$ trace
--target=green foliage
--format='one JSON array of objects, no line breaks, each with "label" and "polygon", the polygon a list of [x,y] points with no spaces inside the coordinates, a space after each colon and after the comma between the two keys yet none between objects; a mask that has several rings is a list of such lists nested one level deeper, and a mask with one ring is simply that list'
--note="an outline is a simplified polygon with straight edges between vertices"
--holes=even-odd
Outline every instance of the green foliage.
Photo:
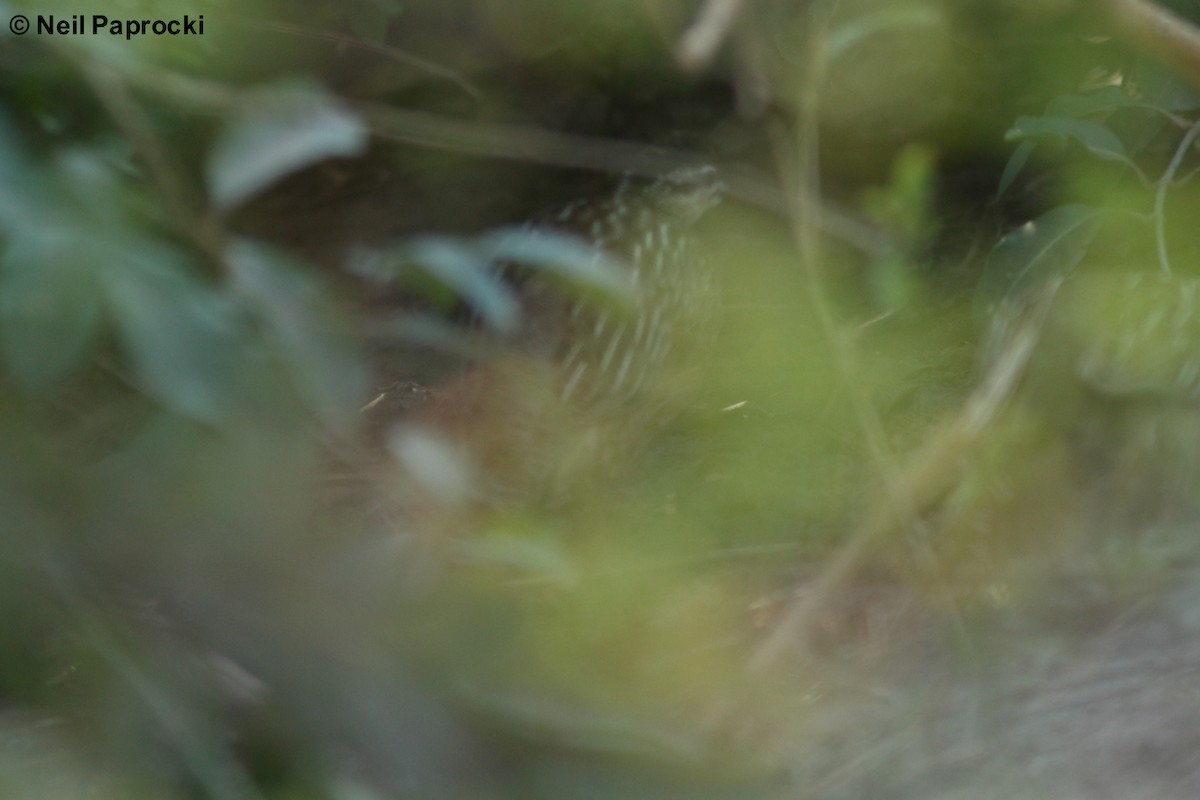
[{"label": "green foliage", "polygon": [[366,378],[356,350],[346,336],[339,335],[339,322],[326,298],[321,282],[302,266],[273,250],[251,240],[234,240],[229,248],[227,259],[231,282],[236,298],[282,363],[302,400],[323,422],[335,428],[349,417],[361,398]]},{"label": "green foliage", "polygon": [[935,232],[935,223],[931,216],[934,197],[934,158],[932,152],[919,147],[909,147],[901,152],[893,165],[889,183],[881,187],[873,187],[864,192],[863,207],[881,227],[892,235],[893,247],[875,259],[868,269],[869,283],[876,304],[885,311],[901,310],[915,305],[919,291],[914,265],[919,260]]},{"label": "green foliage", "polygon": [[833,31],[825,43],[826,56],[835,68],[838,58],[882,32],[895,31],[903,32],[909,29],[936,28],[944,21],[934,8],[915,3],[883,8],[863,14]]},{"label": "green foliage", "polygon": [[1045,116],[1036,118],[1032,117],[1022,117],[1017,120],[1013,128],[1005,135],[1009,141],[1044,138],[1061,145],[1068,140],[1078,142],[1092,154],[1100,158],[1124,163],[1135,168],[1118,136],[1103,125],[1083,120],[1066,117]]},{"label": "green foliage", "polygon": [[[639,710],[648,690],[566,679],[554,671],[619,639],[618,618],[576,637],[569,620],[594,613],[575,591],[604,604],[611,594],[549,522],[537,518],[533,535],[505,536],[506,522],[476,523],[470,542],[429,544],[444,521],[422,518],[433,482],[403,470],[444,470],[454,448],[445,441],[402,464],[380,463],[380,442],[366,438],[360,409],[371,399],[372,365],[342,290],[355,279],[400,293],[422,310],[391,315],[393,341],[414,351],[432,343],[435,355],[468,350],[473,337],[450,311],[464,303],[492,333],[511,331],[521,322],[511,276],[554,284],[564,294],[621,314],[635,302],[626,266],[579,239],[539,229],[482,224],[480,235],[370,235],[339,241],[350,269],[335,275],[254,222],[281,196],[303,195],[305,184],[369,162],[366,119],[320,69],[284,71],[259,85],[252,72],[222,84],[211,77],[251,57],[222,57],[226,29],[187,53],[153,42],[128,48],[101,40],[76,48],[30,38],[19,43],[23,64],[0,63],[0,546],[0,634],[2,711],[16,738],[62,761],[65,790],[54,789],[0,762],[0,785],[18,784],[7,796],[74,796],[77,782],[101,797],[351,797],[418,789],[427,796],[661,796],[701,789],[715,796],[745,796],[721,765],[696,778],[709,741],[666,714],[669,704]],[[375,487],[367,501],[341,505],[327,485],[342,462],[383,472],[353,477]],[[346,10],[351,29],[376,30],[404,9],[368,2]],[[685,682],[694,717],[720,682],[715,669]],[[552,618],[560,639],[548,644],[525,631]],[[67,86],[87,101],[61,107],[47,87]],[[623,657],[636,664],[654,650],[645,635]],[[534,645],[559,654],[553,670],[536,663]],[[335,215],[328,207],[307,224],[318,230]],[[725,634],[706,626],[688,646]],[[413,508],[392,509],[396,495],[416,498]],[[635,599],[653,606],[662,593],[646,592]],[[214,67],[192,57],[210,47]],[[39,735],[49,719],[63,735]],[[478,632],[495,622],[490,645]]]},{"label": "green foliage", "polygon": [[995,245],[982,272],[976,297],[976,316],[982,322],[993,319],[1003,301],[1026,302],[1044,288],[1065,279],[1083,259],[1092,240],[1095,236],[1100,215],[1095,209],[1079,205],[1069,205],[1054,209],[1008,234]]},{"label": "green foliage", "polygon": [[[995,248],[983,272],[976,307],[984,313],[995,311],[999,298],[1016,298],[1018,306],[1036,295],[1037,288],[1065,278],[1087,255],[1090,241],[1099,229],[1116,227],[1118,219],[1126,231],[1131,220],[1143,219],[1152,224],[1160,270],[1170,272],[1167,197],[1180,191],[1191,177],[1179,171],[1194,149],[1193,122],[1178,113],[1196,108],[1190,90],[1158,69],[1141,62],[1126,75],[1113,76],[1110,84],[1087,92],[1063,94],[1049,101],[1044,117],[1018,117],[1005,139],[1019,143],[1009,160],[999,182],[998,197],[1011,189],[1037,149],[1053,145],[1066,173],[1076,182],[1071,191],[1076,196],[1087,196],[1089,207],[1071,204],[1054,209],[1006,236]],[[1140,186],[1133,188],[1103,167],[1103,162],[1117,162],[1138,178]],[[1066,153],[1070,144],[1087,154],[1082,160]],[[1147,175],[1152,168],[1163,171],[1153,182]]]},{"label": "green foliage", "polygon": [[[977,312],[992,325],[1020,325],[1032,301],[1104,258],[1127,261],[1114,220],[1146,232],[1128,248],[1145,260],[1145,241],[1186,254],[1190,243],[1163,203],[1185,197],[1191,147],[1168,168],[1197,107],[1196,95],[1160,71],[1136,62],[1123,71],[1057,40],[1013,68],[965,63],[956,12],[983,6],[925,1],[742,5],[698,76],[682,76],[670,53],[701,3],[522,0],[510,5],[359,0],[348,4],[206,4],[208,35],[191,41],[4,36],[0,67],[0,652],[0,796],[256,799],[318,797],[639,798],[771,796],[770,770],[808,745],[775,733],[808,720],[791,698],[821,693],[807,674],[747,674],[752,602],[793,580],[806,556],[840,546],[893,470],[893,456],[957,413],[970,384],[969,298],[939,296],[938,272],[962,268],[944,253],[953,163],[992,158],[1004,139],[1017,147],[998,183],[1005,200],[1023,195],[1028,180],[1061,165],[1064,188],[991,248],[976,296]],[[780,165],[778,175],[730,170],[733,197],[698,223],[694,232],[726,288],[719,337],[639,412],[678,411],[663,431],[610,411],[575,416],[544,401],[549,381],[505,349],[523,328],[522,289],[551,283],[564,308],[597,309],[594,331],[640,308],[626,265],[584,240],[535,226],[512,227],[546,196],[585,196],[603,182],[533,166],[652,172],[689,154],[630,145],[682,142],[741,164]],[[957,531],[928,552],[982,584],[995,577],[992,561],[1036,545],[1041,510],[1069,487],[1065,445],[1024,461],[1025,477],[1005,484],[1013,456],[1045,433],[1037,419],[1002,431],[928,519]],[[1074,293],[1045,336],[1096,358],[1081,376],[1100,392],[1147,392],[1185,361],[1191,340],[1165,338],[1195,280],[1166,278],[1148,288]],[[543,470],[542,457],[571,490],[480,510],[487,482]],[[408,416],[371,418],[389,383],[427,364],[438,379]],[[978,530],[1007,514],[1034,535],[979,544]],[[1131,347],[1103,326],[1130,313],[1156,320]],[[155,17],[197,11],[176,2],[127,2],[120,13]],[[445,410],[464,371],[487,402]],[[982,138],[987,115],[1013,109],[1011,92],[1039,98]],[[1067,9],[1001,14],[1020,33],[1025,15],[1071,25]],[[1099,68],[1101,88],[1076,89],[1080,61]],[[769,182],[797,190],[796,209],[778,201]],[[7,2],[0,11],[42,13],[31,3]],[[53,13],[93,13],[64,2]]]},{"label": "green foliage", "polygon": [[503,268],[524,268],[563,285],[571,292],[616,309],[627,308],[634,296],[625,270],[603,251],[573,236],[535,228],[495,230],[471,240],[430,236],[412,238],[384,248],[359,248],[353,253],[349,269],[374,283],[407,285],[418,289],[437,306],[445,308],[460,300],[468,304],[487,326],[501,333],[512,333],[518,325],[520,312],[518,302],[504,278]]},{"label": "green foliage", "polygon": [[249,405],[251,387],[246,385],[252,353],[240,321],[225,297],[209,289],[189,274],[185,263],[171,261],[171,253],[145,248],[141,252],[124,250],[124,264],[109,268],[103,278],[113,317],[113,324],[127,354],[138,383],[146,393],[173,411],[216,426]]},{"label": "green foliage", "polygon": [[516,328],[519,318],[519,306],[512,292],[495,273],[495,265],[476,249],[454,239],[429,237],[402,244],[399,251],[357,252],[352,269],[358,274],[379,282],[404,279],[406,268],[417,266],[443,289],[436,297],[444,303],[462,298],[490,326],[500,332],[511,332]]},{"label": "green foliage", "polygon": [[1037,117],[1021,116],[1006,133],[1006,140],[1020,143],[1007,165],[1000,181],[998,195],[1004,194],[1020,174],[1038,144],[1049,144],[1061,151],[1068,142],[1074,142],[1099,159],[1124,164],[1145,181],[1143,172],[1131,157],[1140,148],[1134,147],[1131,151],[1113,129],[1102,122],[1086,118],[1105,117],[1123,109],[1147,109],[1165,112],[1171,109],[1137,100],[1126,86],[1109,85],[1086,93],[1058,95],[1049,102],[1044,116]]},{"label": "green foliage", "polygon": [[477,244],[478,250],[494,261],[506,261],[532,270],[545,277],[563,284],[577,292],[605,299],[611,304],[631,303],[635,298],[626,269],[614,261],[612,256],[576,238],[543,229],[500,229],[482,237]]},{"label": "green foliage", "polygon": [[360,155],[367,144],[363,122],[318,88],[301,85],[280,85],[249,90],[240,98],[236,111],[227,116],[224,128],[214,143],[208,160],[207,181],[210,198],[217,209],[227,209],[238,205],[283,177],[327,158]]}]

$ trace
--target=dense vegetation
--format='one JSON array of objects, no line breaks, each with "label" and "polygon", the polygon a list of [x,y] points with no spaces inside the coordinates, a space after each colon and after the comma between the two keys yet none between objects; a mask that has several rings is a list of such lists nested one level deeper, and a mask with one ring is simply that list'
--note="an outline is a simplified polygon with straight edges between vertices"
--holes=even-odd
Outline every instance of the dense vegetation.
[{"label": "dense vegetation", "polygon": [[[1145,2],[602,0],[113,3],[112,18],[174,20],[203,15],[203,34],[126,37],[91,31],[92,4],[1,2],[0,63],[0,796],[15,798],[526,798],[1196,796],[1194,691],[1168,683],[1195,655],[1195,467],[1200,461],[1200,241],[1193,227],[1200,106],[1198,9]],[[563,304],[620,309],[620,261],[585,240],[520,226],[571,200],[609,196],[623,174],[645,183],[697,163],[717,166],[725,198],[685,232],[719,284],[718,310],[700,320],[683,369],[666,373],[642,406],[583,410],[551,400],[550,378],[514,345],[531,286],[544,279]],[[78,15],[85,33],[39,33],[39,19]],[[1158,687],[1125,701],[1118,679]],[[1153,667],[1128,654],[1159,652]]]}]

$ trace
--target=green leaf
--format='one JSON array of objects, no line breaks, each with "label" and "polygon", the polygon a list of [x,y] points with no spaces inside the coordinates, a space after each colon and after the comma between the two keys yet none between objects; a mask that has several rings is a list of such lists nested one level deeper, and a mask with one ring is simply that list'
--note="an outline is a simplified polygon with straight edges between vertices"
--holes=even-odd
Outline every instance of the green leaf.
[{"label": "green leaf", "polygon": [[368,136],[361,120],[320,89],[301,85],[280,85],[247,93],[219,136],[210,155],[207,170],[207,185],[213,204],[221,210],[236,206],[284,176],[330,157],[346,157],[361,154]]},{"label": "green leaf", "polygon": [[345,14],[345,19],[353,33],[364,41],[377,45],[384,45],[389,22],[397,14],[397,10],[389,4],[371,2],[357,3],[354,8]]},{"label": "green leaf", "polygon": [[1189,112],[1200,108],[1200,93],[1182,80],[1170,70],[1161,66],[1151,59],[1137,59],[1133,69],[1133,75],[1146,104],[1172,112]]},{"label": "green leaf", "polygon": [[1002,301],[1030,294],[1053,279],[1066,276],[1081,261],[1097,230],[1099,213],[1095,208],[1079,205],[1067,205],[1055,209],[1009,233],[994,247],[984,267],[976,294],[976,314],[984,320],[990,318]]},{"label": "green leaf", "polygon": [[876,307],[886,312],[895,312],[913,307],[919,292],[919,282],[915,276],[913,264],[903,255],[892,253],[873,261],[869,267],[867,274],[869,290]]},{"label": "green leaf", "polygon": [[[1168,117],[1161,115],[1153,115],[1146,118],[1138,125],[1129,131],[1126,142],[1128,152],[1135,158],[1154,150],[1156,143],[1163,142],[1164,131],[1173,125]],[[1175,134],[1166,134],[1170,137]]]},{"label": "green leaf", "polygon": [[611,299],[624,303],[632,303],[636,294],[629,270],[602,250],[577,237],[552,231],[530,228],[502,228],[478,238],[477,245],[480,253],[494,261],[508,261],[538,270],[560,279],[578,289],[597,292]]},{"label": "green leaf", "polygon": [[1107,86],[1082,94],[1067,94],[1056,97],[1047,105],[1046,117],[1069,117],[1076,118],[1114,109],[1138,105],[1140,102],[1131,97],[1125,90],[1118,86]]},{"label": "green leaf", "polygon": [[1079,354],[1073,365],[1079,378],[1108,397],[1137,395],[1196,400],[1200,389],[1200,366],[1197,362],[1196,345],[1200,338],[1200,314],[1196,314],[1200,295],[1200,279],[1168,276],[1156,271],[1139,273],[1093,273],[1077,275],[1056,298],[1056,332],[1075,341]]},{"label": "green leaf", "polygon": [[1048,138],[1059,141],[1074,140],[1098,157],[1108,160],[1120,161],[1132,165],[1124,146],[1119,138],[1113,131],[1101,124],[1085,120],[1056,116],[1034,117],[1023,116],[1019,118],[1014,125],[1006,134],[1006,140],[1013,141]]},{"label": "green leaf", "polygon": [[930,8],[922,7],[893,8],[860,17],[834,31],[825,42],[826,59],[831,63],[848,51],[865,40],[882,32],[899,28],[937,27],[943,23],[942,15]]},{"label": "green leaf", "polygon": [[59,259],[25,258],[16,246],[9,249],[0,268],[0,336],[8,374],[16,386],[29,393],[40,394],[56,389],[80,370],[96,342],[101,320],[98,292],[91,274],[72,259],[82,256],[69,250],[62,252]]},{"label": "green leaf", "polygon": [[418,238],[392,247],[373,250],[359,250],[351,258],[350,270],[373,281],[399,280],[408,268],[415,266],[454,292],[480,314],[486,324],[503,334],[515,330],[520,314],[519,305],[512,292],[495,273],[495,265],[475,246],[450,237],[429,236]]},{"label": "green leaf", "polygon": [[538,757],[530,769],[537,796],[562,800],[761,800],[780,796],[779,783],[762,774],[740,774],[721,763],[722,754],[713,752],[705,764],[667,761],[647,763],[624,759],[566,756],[551,751]]},{"label": "green leaf", "polygon": [[464,684],[460,689],[472,707],[486,715],[490,723],[514,736],[533,742],[552,743],[557,747],[581,753],[642,758],[668,758],[698,765],[702,757],[697,743],[683,735],[648,723],[635,717],[611,714],[555,699],[532,691],[512,690],[488,690]]},{"label": "green leaf", "polygon": [[244,343],[234,310],[224,298],[186,272],[177,254],[143,244],[128,251],[125,264],[115,264],[102,275],[109,308],[136,378],[144,391],[177,413],[210,424],[218,424],[243,407],[244,393],[239,384]]},{"label": "green leaf", "polygon": [[480,359],[493,355],[477,338],[457,325],[433,314],[407,313],[390,315],[367,323],[364,330],[370,339],[385,346],[403,345],[408,346],[417,345],[448,353],[457,354],[467,358]]},{"label": "green leaf", "polygon": [[1001,177],[996,194],[997,198],[1001,197],[1011,186],[1023,169],[1036,146],[1033,141],[1026,141],[1021,143],[1013,153],[1006,165]]},{"label": "green leaf", "polygon": [[463,550],[464,558],[470,563],[480,566],[493,566],[511,569],[528,579],[564,587],[572,587],[579,583],[578,571],[566,552],[559,543],[548,539],[532,539],[509,535],[485,538],[465,543]]},{"label": "green leaf", "polygon": [[27,233],[40,222],[44,222],[42,213],[43,188],[16,131],[5,116],[0,113],[0,234],[19,235]]},{"label": "green leaf", "polygon": [[246,301],[250,311],[259,321],[267,336],[279,349],[296,386],[310,408],[329,423],[346,420],[360,405],[367,386],[366,369],[348,340],[340,336],[330,310],[322,305],[320,287],[282,256],[252,241],[239,238],[230,246],[227,256],[234,290]]},{"label": "green leaf", "polygon": [[930,209],[932,203],[935,169],[934,154],[927,148],[910,144],[901,151],[893,162],[890,179],[885,186],[868,188],[863,197],[863,208],[906,246],[912,247],[919,245],[931,228]]}]

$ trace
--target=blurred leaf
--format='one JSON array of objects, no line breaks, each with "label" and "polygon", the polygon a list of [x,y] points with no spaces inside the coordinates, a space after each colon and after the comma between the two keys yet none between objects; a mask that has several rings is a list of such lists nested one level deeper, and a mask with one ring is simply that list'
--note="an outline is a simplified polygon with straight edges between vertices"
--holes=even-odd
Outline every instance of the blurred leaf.
[{"label": "blurred leaf", "polygon": [[1172,132],[1174,127],[1170,119],[1163,115],[1154,115],[1147,118],[1135,127],[1128,131],[1126,141],[1127,150],[1135,157],[1145,155],[1149,149],[1151,153],[1163,140],[1165,131],[1167,137],[1173,138],[1177,135]]},{"label": "blurred leaf", "polygon": [[1077,342],[1080,351],[1074,367],[1080,379],[1107,396],[1147,395],[1195,399],[1200,392],[1200,361],[1197,357],[1197,344],[1200,340],[1200,280],[1166,275],[1157,272],[1125,274],[1097,273],[1077,276],[1057,297],[1056,321],[1061,331]]},{"label": "blurred leaf", "polygon": [[467,559],[480,566],[500,566],[518,571],[524,579],[542,581],[559,586],[568,587],[577,584],[579,579],[578,571],[560,544],[546,538],[534,540],[515,536],[502,536],[467,542],[464,546],[464,554]]},{"label": "blurred leaf", "polygon": [[1009,159],[1002,174],[996,193],[997,199],[1007,191],[1023,169],[1036,146],[1033,141],[1025,141],[1020,144]]},{"label": "blurred leaf", "polygon": [[283,85],[249,92],[218,138],[210,155],[207,170],[207,182],[210,195],[216,208],[227,209],[239,204],[284,176],[330,157],[359,155],[365,147],[367,135],[361,120],[338,104],[322,90],[302,85]]},{"label": "blurred leaf", "polygon": [[34,232],[39,223],[44,225],[46,221],[43,215],[46,210],[43,206],[45,188],[19,140],[16,131],[9,123],[6,117],[0,114],[0,233],[17,236]]},{"label": "blurred leaf", "polygon": [[1124,107],[1138,105],[1139,101],[1134,99],[1121,86],[1106,86],[1096,90],[1081,94],[1064,94],[1053,99],[1048,105],[1046,111],[1046,117],[1080,117]]},{"label": "blurred leaf", "polygon": [[365,784],[354,781],[348,778],[339,778],[333,780],[327,790],[331,800],[386,800],[386,798]]},{"label": "blurred leaf", "polygon": [[[435,280],[435,287],[422,287],[423,295],[434,301],[462,300],[472,307],[492,329],[509,333],[516,328],[521,306],[501,274],[502,265],[513,264],[535,270],[585,295],[594,294],[601,300],[628,306],[634,301],[635,287],[626,268],[596,247],[575,236],[549,231],[525,228],[501,228],[472,240],[435,236],[418,237],[390,247],[375,249],[359,248],[349,258],[349,269],[359,276],[377,283],[414,283],[414,270]],[[438,298],[437,288],[449,290],[447,297]]]},{"label": "blurred leaf", "polygon": [[322,306],[320,287],[281,256],[252,241],[239,239],[230,246],[227,257],[234,289],[245,299],[270,339],[278,344],[292,376],[306,402],[317,414],[331,424],[348,418],[361,403],[367,385],[366,370],[349,341],[337,335],[329,309]]},{"label": "blurred leaf", "polygon": [[56,154],[54,165],[59,184],[70,199],[72,205],[80,211],[82,216],[108,223],[122,224],[125,209],[116,172],[98,146],[93,150],[70,148]]},{"label": "blurred leaf", "polygon": [[[369,0],[350,4],[341,4],[345,19],[353,33],[364,41],[372,44],[384,45],[389,21],[401,12],[400,4],[386,0]],[[354,5],[347,10],[346,5]]]},{"label": "blurred leaf", "polygon": [[0,795],[8,800],[67,800],[71,798],[86,798],[90,800],[111,800],[142,796],[129,776],[116,774],[96,761],[84,758],[59,726],[46,725],[44,721],[13,712],[0,725]]},{"label": "blurred leaf", "polygon": [[356,247],[351,250],[346,260],[346,269],[356,276],[379,286],[404,289],[405,293],[421,299],[426,307],[449,316],[462,301],[461,295],[452,287],[412,262],[405,250],[407,243],[401,242],[379,248]]},{"label": "blurred leaf", "polygon": [[541,758],[534,766],[533,776],[540,796],[560,800],[757,800],[779,796],[779,786],[759,775],[753,779],[735,774],[723,774],[718,765],[669,764],[635,765],[583,758]]},{"label": "blurred leaf", "polygon": [[870,188],[863,193],[862,204],[864,210],[891,235],[894,245],[874,258],[868,268],[867,277],[872,298],[879,309],[890,312],[909,307],[915,299],[918,285],[914,274],[912,257],[927,241],[936,223],[930,213],[934,192],[935,163],[934,154],[928,148],[914,145],[902,149],[893,162],[887,185]]},{"label": "blurred leaf", "polygon": [[[20,389],[36,394],[54,389],[73,376],[85,362],[97,337],[101,319],[98,291],[92,276],[70,261],[22,258],[15,247],[9,249],[0,265],[0,334],[8,374]],[[83,256],[68,250],[60,254],[63,260]]]},{"label": "blurred leaf", "polygon": [[369,321],[365,326],[365,333],[370,340],[386,345],[396,345],[401,344],[426,346],[448,353],[455,353],[471,358],[485,358],[490,354],[481,342],[457,325],[434,314],[395,314],[380,320]]},{"label": "blurred leaf", "polygon": [[983,319],[987,319],[1002,301],[1029,293],[1053,279],[1065,276],[1080,262],[1097,230],[1098,210],[1083,205],[1067,205],[1052,210],[1006,235],[993,249],[983,270],[976,295],[976,313]]},{"label": "blurred leaf", "polygon": [[1022,116],[1006,134],[1006,140],[1013,141],[1048,138],[1058,141],[1075,140],[1093,154],[1103,159],[1119,161],[1133,166],[1121,141],[1113,131],[1098,123],[1067,117],[1036,117]]},{"label": "blurred leaf", "polygon": [[653,726],[636,718],[610,714],[555,700],[540,694],[524,691],[491,691],[467,687],[464,691],[473,707],[487,715],[489,722],[510,734],[530,742],[552,744],[556,747],[581,753],[641,759],[668,759],[697,764],[702,763],[702,752],[697,743],[688,737]]},{"label": "blurred leaf", "polygon": [[456,446],[422,427],[402,425],[393,430],[388,438],[387,447],[396,462],[406,468],[414,481],[424,491],[448,508],[462,506],[474,496],[474,477],[470,462]]},{"label": "blurred leaf", "polygon": [[930,228],[930,209],[934,192],[935,166],[934,154],[927,148],[918,146],[908,146],[894,159],[888,183],[884,186],[868,189],[864,194],[863,204],[866,211],[874,218],[887,227],[890,232],[910,246],[919,244]]},{"label": "blurred leaf", "polygon": [[839,28],[830,35],[825,42],[825,49],[828,62],[832,63],[846,52],[867,39],[882,32],[898,28],[902,29],[940,26],[943,21],[942,16],[930,7],[913,7],[911,8],[891,8],[871,14],[866,14]]},{"label": "blurred leaf", "polygon": [[54,153],[52,167],[32,168],[11,130],[0,130],[0,231],[6,234],[6,249],[0,261],[0,322],[5,360],[13,381],[27,392],[40,393],[57,388],[81,368],[100,330],[102,305],[96,277],[108,268],[113,255],[122,249],[113,243],[127,235],[127,205],[119,182],[99,152],[74,146]]},{"label": "blurred leaf", "polygon": [[495,273],[495,265],[479,252],[478,248],[455,238],[428,236],[408,241],[394,247],[371,250],[361,249],[351,257],[350,270],[363,277],[380,282],[394,281],[403,276],[408,267],[415,266],[452,290],[480,314],[486,324],[500,332],[512,332],[516,327],[520,312],[519,305],[512,292]]},{"label": "blurred leaf", "polygon": [[896,254],[890,254],[872,262],[868,270],[868,281],[873,300],[879,309],[886,312],[896,311],[912,307],[917,298],[919,286],[912,264],[907,258]]},{"label": "blurred leaf", "polygon": [[1181,80],[1172,72],[1149,59],[1139,59],[1134,68],[1135,80],[1145,103],[1167,111],[1178,112],[1192,111],[1200,108],[1200,92]]},{"label": "blurred leaf", "polygon": [[560,278],[580,289],[598,291],[618,301],[632,302],[635,290],[628,270],[601,250],[582,239],[566,234],[544,230],[525,228],[503,228],[480,237],[477,241],[479,251],[494,260],[511,261],[521,265],[534,268]]},{"label": "blurred leaf", "polygon": [[124,264],[115,264],[101,276],[115,324],[142,388],[175,412],[214,425],[240,409],[244,398],[239,387],[239,354],[243,346],[234,310],[225,299],[190,275],[177,254],[144,244],[129,248]]}]

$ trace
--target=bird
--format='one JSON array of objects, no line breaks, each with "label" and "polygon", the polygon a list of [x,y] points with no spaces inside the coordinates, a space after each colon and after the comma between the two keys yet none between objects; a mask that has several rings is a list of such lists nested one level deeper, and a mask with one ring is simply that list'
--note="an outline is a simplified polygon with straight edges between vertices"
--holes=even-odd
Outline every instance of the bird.
[{"label": "bird", "polygon": [[663,377],[668,365],[681,362],[681,349],[711,338],[716,294],[712,273],[694,227],[722,198],[726,187],[713,166],[703,165],[674,170],[652,181],[625,174],[609,196],[574,201],[541,216],[526,227],[531,231],[546,230],[574,234],[624,268],[633,289],[632,308],[611,310],[585,298],[565,296],[561,288],[539,277],[522,284],[520,295],[525,319],[518,337],[526,351],[547,359],[560,375],[560,399],[564,402],[612,407],[626,404]]},{"label": "bird", "polygon": [[631,290],[627,303],[602,302],[565,287],[546,271],[524,269],[518,264],[506,265],[519,308],[519,321],[512,331],[489,335],[487,356],[455,378],[414,392],[411,381],[400,381],[408,397],[424,398],[402,418],[398,438],[433,435],[449,446],[444,451],[470,474],[472,502],[503,506],[571,494],[611,464],[641,446],[685,404],[699,355],[716,334],[720,300],[716,281],[697,232],[700,221],[724,199],[725,185],[715,168],[706,164],[681,168],[650,179],[625,174],[608,194],[577,199],[537,215],[521,227],[523,236],[570,236],[623,274]]}]

